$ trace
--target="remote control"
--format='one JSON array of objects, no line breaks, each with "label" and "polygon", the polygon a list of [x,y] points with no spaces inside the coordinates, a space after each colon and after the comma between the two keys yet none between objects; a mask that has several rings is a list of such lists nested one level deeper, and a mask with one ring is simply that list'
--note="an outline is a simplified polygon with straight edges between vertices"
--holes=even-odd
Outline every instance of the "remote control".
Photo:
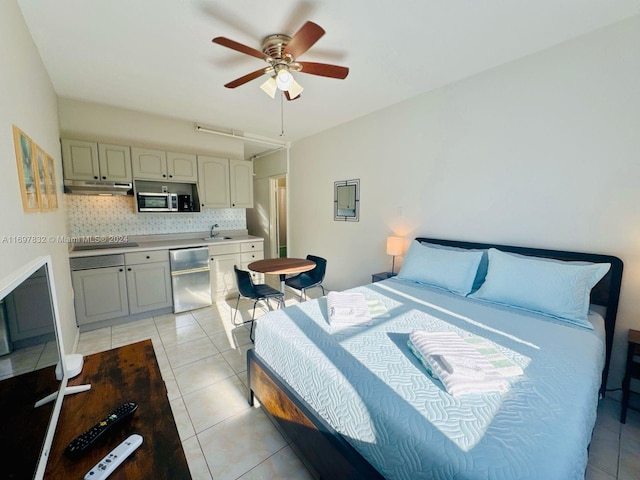
[{"label": "remote control", "polygon": [[86,431],[75,438],[65,449],[64,453],[67,457],[72,459],[77,458],[83,454],[95,443],[97,439],[114,425],[118,423],[123,419],[131,415],[138,407],[137,403],[133,402],[127,402],[116,409],[104,419]]},{"label": "remote control", "polygon": [[143,437],[138,434],[132,434],[114,449],[91,469],[84,477],[85,480],[102,480],[106,478],[129,456],[143,443]]}]

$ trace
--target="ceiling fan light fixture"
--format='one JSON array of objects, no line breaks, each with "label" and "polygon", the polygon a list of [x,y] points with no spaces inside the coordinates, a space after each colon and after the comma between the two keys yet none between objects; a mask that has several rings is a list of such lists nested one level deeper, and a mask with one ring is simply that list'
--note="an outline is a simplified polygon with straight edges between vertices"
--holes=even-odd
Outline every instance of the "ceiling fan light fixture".
[{"label": "ceiling fan light fixture", "polygon": [[294,80],[292,86],[288,91],[290,99],[293,99],[299,96],[300,94],[304,89],[301,85]]},{"label": "ceiling fan light fixture", "polygon": [[278,88],[276,81],[275,76],[271,76],[259,87],[272,98],[275,98],[275,95]]},{"label": "ceiling fan light fixture", "polygon": [[294,85],[295,81],[292,74],[287,67],[283,67],[278,70],[275,80],[278,88],[283,91],[287,91]]}]

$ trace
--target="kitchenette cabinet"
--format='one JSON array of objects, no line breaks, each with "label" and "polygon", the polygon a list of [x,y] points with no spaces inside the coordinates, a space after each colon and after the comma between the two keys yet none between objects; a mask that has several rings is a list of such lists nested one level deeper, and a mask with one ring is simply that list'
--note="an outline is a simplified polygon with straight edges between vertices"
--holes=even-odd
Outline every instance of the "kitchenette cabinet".
[{"label": "kitchenette cabinet", "polygon": [[198,155],[198,186],[200,194],[200,200],[202,208],[253,208],[253,170],[251,161],[237,160],[204,156]]},{"label": "kitchenette cabinet", "polygon": [[116,145],[68,139],[61,139],[64,178],[68,180],[105,181],[130,183],[132,179],[131,154],[129,146]]},{"label": "kitchenette cabinet", "polygon": [[197,182],[198,176],[196,155],[182,153],[168,152],[157,150],[132,147],[132,161],[133,177],[137,179],[150,180],[165,180],[175,182]]},{"label": "kitchenette cabinet", "polygon": [[72,281],[75,299],[76,318],[78,325],[82,325],[129,315],[126,274],[124,266],[115,266],[100,268],[92,268],[84,270],[72,271]]},{"label": "kitchenette cabinet", "polygon": [[74,258],[70,260],[77,323],[81,326],[93,323],[172,307],[172,299],[168,250],[154,250],[111,255],[102,255]]},{"label": "kitchenette cabinet", "polygon": [[[234,297],[238,293],[234,269],[234,265],[237,265],[239,269],[248,270],[247,265],[253,262],[264,258],[263,244],[263,240],[253,242],[233,243],[209,246],[211,288],[212,300],[213,302]],[[256,272],[251,272],[253,283],[264,283],[264,275]]]},{"label": "kitchenette cabinet", "polygon": [[126,275],[129,311],[131,315],[172,306],[172,294],[170,276],[169,253],[167,249],[157,251],[125,253]]}]

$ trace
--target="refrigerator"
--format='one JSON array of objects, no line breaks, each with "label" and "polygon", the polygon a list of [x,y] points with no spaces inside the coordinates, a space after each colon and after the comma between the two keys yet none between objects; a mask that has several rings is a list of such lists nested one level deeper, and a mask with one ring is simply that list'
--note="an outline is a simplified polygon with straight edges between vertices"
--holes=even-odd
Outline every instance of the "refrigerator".
[{"label": "refrigerator", "polygon": [[208,247],[198,247],[173,250],[170,250],[170,263],[173,294],[174,312],[177,313],[204,307],[212,304]]}]

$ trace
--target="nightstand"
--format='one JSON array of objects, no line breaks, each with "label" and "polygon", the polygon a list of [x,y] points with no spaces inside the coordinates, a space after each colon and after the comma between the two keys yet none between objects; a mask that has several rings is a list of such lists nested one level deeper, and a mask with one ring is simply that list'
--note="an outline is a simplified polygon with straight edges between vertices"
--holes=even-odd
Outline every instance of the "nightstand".
[{"label": "nightstand", "polygon": [[386,272],[379,272],[381,273],[372,274],[372,283],[383,280],[393,277],[397,275],[396,273]]},{"label": "nightstand", "polygon": [[625,374],[622,385],[623,394],[621,420],[621,423],[626,423],[627,410],[629,407],[630,394],[639,394],[640,392],[635,392],[630,390],[630,385],[631,379],[640,379],[640,331],[630,329],[628,333],[628,348]]}]

